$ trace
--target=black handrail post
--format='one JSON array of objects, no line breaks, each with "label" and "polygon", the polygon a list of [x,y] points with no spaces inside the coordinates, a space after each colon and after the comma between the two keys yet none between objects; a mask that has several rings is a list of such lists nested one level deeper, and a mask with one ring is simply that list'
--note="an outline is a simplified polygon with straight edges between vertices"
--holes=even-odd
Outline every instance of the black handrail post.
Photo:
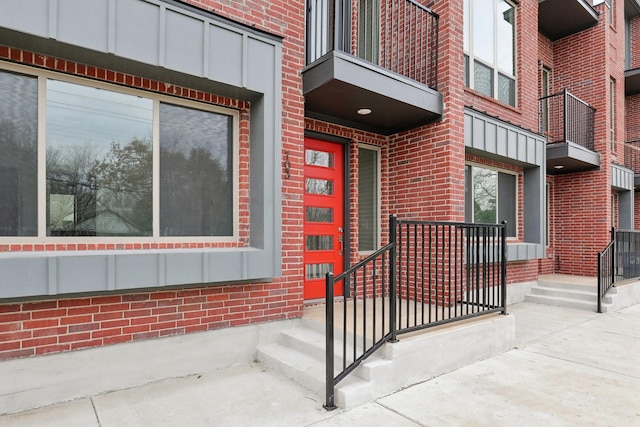
[{"label": "black handrail post", "polygon": [[569,108],[568,105],[568,91],[566,88],[563,90],[564,112],[563,129],[564,143],[568,142],[567,139],[567,133],[568,113]]},{"label": "black handrail post", "polygon": [[396,320],[396,310],[397,292],[396,285],[397,259],[396,255],[397,229],[397,215],[390,215],[389,228],[389,238],[392,245],[390,252],[390,266],[389,270],[390,280],[390,293],[389,298],[390,310],[389,308],[390,324],[391,342],[397,342],[396,329],[397,329]]},{"label": "black handrail post", "polygon": [[334,369],[334,279],[333,272],[326,273],[326,299],[325,303],[326,323],[326,359],[325,363],[326,369],[326,397],[326,401],[324,407],[328,411],[336,409],[334,398],[335,392]]},{"label": "black handrail post", "polygon": [[507,283],[506,279],[507,269],[507,258],[506,237],[507,221],[502,220],[502,225],[501,234],[502,256],[501,270],[502,276],[501,278],[502,282],[502,312],[503,316],[508,314],[507,309]]},{"label": "black handrail post", "polygon": [[[616,261],[617,257],[617,244],[615,243],[613,245],[611,259],[611,286],[615,286]],[[611,233],[612,235],[612,242],[616,241],[616,238],[615,227],[612,227]]]},{"label": "black handrail post", "polygon": [[597,293],[597,311],[598,313],[602,313],[602,260],[602,253],[598,253],[598,275],[597,284],[598,288]]}]

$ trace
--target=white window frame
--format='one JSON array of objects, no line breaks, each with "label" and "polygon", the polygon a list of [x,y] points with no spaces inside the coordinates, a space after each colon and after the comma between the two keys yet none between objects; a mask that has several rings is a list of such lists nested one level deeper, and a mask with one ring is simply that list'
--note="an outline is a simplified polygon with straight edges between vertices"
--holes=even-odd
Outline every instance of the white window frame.
[{"label": "white window frame", "polygon": [[[0,243],[72,243],[89,244],[112,243],[141,243],[164,242],[168,243],[231,242],[239,242],[239,111],[199,102],[88,79],[11,63],[0,62],[0,71],[14,72],[37,78],[38,90],[37,170],[38,236],[0,236]],[[46,93],[48,79],[50,79],[137,96],[153,100],[154,109],[153,114],[152,146],[153,166],[152,172],[153,180],[153,232],[152,236],[67,236],[61,237],[47,236],[46,226]],[[159,106],[161,102],[169,104],[198,110],[227,115],[232,117],[232,163],[233,167],[232,176],[232,200],[233,230],[231,236],[160,236],[159,216],[160,212],[159,187],[160,178],[159,159],[160,154],[159,127]]]},{"label": "white window frame", "polygon": [[[474,90],[474,65],[476,61],[493,70],[492,91],[491,97],[501,102],[498,98],[499,73],[513,79],[514,83],[514,97],[513,104],[504,103],[513,107],[518,107],[518,90],[517,67],[517,46],[518,20],[514,18],[513,63],[513,74],[506,72],[498,67],[498,62],[497,58],[498,52],[498,38],[496,32],[497,25],[494,24],[493,46],[494,54],[494,64],[491,64],[484,60],[473,55],[474,50],[473,29],[473,19],[472,21],[474,3],[473,0],[465,0],[463,8],[465,8],[463,29],[464,35],[464,42],[468,44],[468,50],[465,45],[464,53],[467,63],[467,86]],[[503,0],[513,8],[517,15],[517,4],[510,0]],[[493,11],[494,17],[497,17],[497,5],[499,0],[493,0]]]},{"label": "white window frame", "polygon": [[[376,190],[377,205],[375,214],[377,219],[376,236],[376,249],[372,250],[359,250],[360,245],[358,240],[358,254],[369,254],[381,247],[381,228],[382,202],[381,194],[382,178],[381,174],[382,170],[381,165],[381,156],[382,152],[381,147],[365,144],[358,144],[358,149],[364,149],[374,151],[377,153],[377,160],[376,171],[377,175]],[[360,234],[358,229],[358,231],[358,237]]]},{"label": "white window frame", "polygon": [[[520,173],[490,165],[483,164],[477,162],[467,161],[464,166],[469,166],[472,168],[481,168],[495,171],[501,173],[511,175],[515,177],[515,195],[514,202],[515,224],[515,236],[507,236],[508,239],[519,239],[519,226],[518,226],[520,219],[519,208],[518,210],[520,196],[519,185],[519,179]],[[496,216],[498,216],[499,208],[500,205],[499,190],[496,186]],[[471,213],[472,223],[474,223],[473,219],[475,215],[473,203],[471,206]],[[502,220],[500,218],[496,218],[497,223]],[[475,195],[471,194],[471,201]],[[465,187],[466,185],[466,178],[465,180]],[[473,177],[473,171],[471,176]],[[466,211],[466,205],[465,207],[465,213]]]}]

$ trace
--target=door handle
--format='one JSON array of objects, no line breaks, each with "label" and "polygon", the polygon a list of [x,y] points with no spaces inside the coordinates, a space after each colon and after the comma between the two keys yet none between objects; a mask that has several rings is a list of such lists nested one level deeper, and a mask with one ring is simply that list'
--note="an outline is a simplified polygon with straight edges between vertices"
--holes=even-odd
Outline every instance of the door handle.
[{"label": "door handle", "polygon": [[340,234],[338,237],[338,241],[340,245],[339,254],[342,255],[344,250],[344,243],[343,234],[343,229],[342,227],[338,227],[338,231]]}]

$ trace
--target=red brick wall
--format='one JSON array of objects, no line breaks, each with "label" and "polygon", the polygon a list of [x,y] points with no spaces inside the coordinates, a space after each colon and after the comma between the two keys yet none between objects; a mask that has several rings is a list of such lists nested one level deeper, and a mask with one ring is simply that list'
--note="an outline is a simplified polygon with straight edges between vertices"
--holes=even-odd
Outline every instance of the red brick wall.
[{"label": "red brick wall", "polygon": [[[282,276],[269,283],[203,286],[179,290],[148,291],[113,295],[66,298],[52,298],[36,302],[0,302],[0,360],[143,339],[242,325],[300,316],[303,307],[302,290],[302,198],[303,192],[302,159],[304,119],[304,104],[300,71],[304,64],[304,1],[255,0],[246,2],[201,0],[187,2],[225,17],[283,36],[283,123],[282,134],[283,152],[288,150],[292,164],[290,179],[283,178],[282,193]],[[85,77],[236,108],[241,110],[241,150],[240,205],[245,208],[241,216],[241,238],[239,246],[247,246],[249,233],[248,210],[248,120],[249,104],[215,95],[91,66],[91,64],[79,64],[0,46],[0,58]],[[139,249],[190,248],[228,246],[232,244],[182,242],[178,243],[145,243],[105,244],[98,241],[94,244],[81,245],[13,244],[0,244],[0,251]]]},{"label": "red brick wall", "polygon": [[[566,89],[596,108],[595,149],[601,155],[601,168],[595,171],[560,175],[552,178],[551,211],[551,236],[554,270],[561,273],[594,276],[597,272],[597,252],[602,250],[609,241],[609,230],[611,222],[611,142],[609,136],[609,75],[617,79],[617,102],[623,102],[624,92],[620,83],[624,81],[619,63],[621,59],[611,44],[622,47],[620,39],[615,37],[616,31],[606,22],[608,14],[601,13],[598,26],[564,38],[551,44],[553,57],[549,58],[549,41],[540,36],[540,61],[546,64],[552,62],[552,86],[554,92]],[[620,136],[624,126],[622,118],[618,117],[616,134]],[[619,22],[616,27],[622,30],[624,23]],[[549,260],[544,268],[548,272]]]}]

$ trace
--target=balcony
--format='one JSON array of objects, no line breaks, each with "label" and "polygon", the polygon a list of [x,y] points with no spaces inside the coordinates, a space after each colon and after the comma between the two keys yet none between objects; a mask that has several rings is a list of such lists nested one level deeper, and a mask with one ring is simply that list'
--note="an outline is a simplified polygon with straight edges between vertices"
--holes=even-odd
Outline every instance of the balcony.
[{"label": "balcony", "polygon": [[547,136],[547,173],[553,175],[578,172],[596,169],[600,167],[600,155],[595,152],[594,128],[595,120],[595,108],[571,94],[568,90],[564,91],[539,99],[539,132]]},{"label": "balcony", "polygon": [[538,19],[538,24],[539,32],[554,41],[594,26],[598,23],[598,13],[587,0],[539,0]]},{"label": "balcony", "polygon": [[[626,55],[625,85],[625,96],[631,96],[640,93],[640,68],[630,69],[631,60],[631,56],[627,50]],[[624,8],[625,14],[625,21],[629,23],[635,18],[640,15],[640,0],[625,0]],[[629,35],[625,36],[629,38]]]},{"label": "balcony", "polygon": [[634,188],[636,191],[640,190],[640,140],[626,142],[624,146],[625,150],[624,155],[624,166],[634,172]]},{"label": "balcony", "polygon": [[441,118],[443,109],[442,95],[437,90],[438,44],[438,15],[412,0],[362,0],[355,2],[348,0],[309,0],[307,12],[306,65],[302,72],[306,116],[381,134],[388,135],[436,121]]}]

